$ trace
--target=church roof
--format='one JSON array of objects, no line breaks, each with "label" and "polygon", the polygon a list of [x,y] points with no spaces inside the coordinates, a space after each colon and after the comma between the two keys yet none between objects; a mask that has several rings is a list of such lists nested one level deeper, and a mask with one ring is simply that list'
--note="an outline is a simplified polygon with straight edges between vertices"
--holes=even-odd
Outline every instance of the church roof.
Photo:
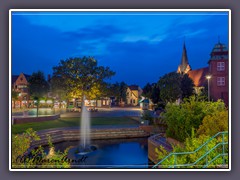
[{"label": "church roof", "polygon": [[192,70],[188,72],[189,77],[193,80],[195,86],[200,87],[205,85],[203,84],[207,81],[206,78],[207,73],[208,75],[209,69],[208,67],[203,67],[205,68],[195,69],[197,70]]},{"label": "church roof", "polygon": [[189,71],[191,69],[190,65],[189,65],[187,53],[185,42],[184,41],[182,55],[181,62],[178,68],[178,72],[181,73],[185,73],[186,69],[189,68],[190,68]]}]

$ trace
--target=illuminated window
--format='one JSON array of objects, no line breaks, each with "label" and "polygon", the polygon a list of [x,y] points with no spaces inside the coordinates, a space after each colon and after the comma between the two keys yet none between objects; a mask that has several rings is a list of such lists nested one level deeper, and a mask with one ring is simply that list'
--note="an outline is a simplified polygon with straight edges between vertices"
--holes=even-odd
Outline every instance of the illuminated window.
[{"label": "illuminated window", "polygon": [[217,85],[220,86],[225,86],[225,77],[217,77]]},{"label": "illuminated window", "polygon": [[217,71],[224,71],[225,69],[225,62],[217,62]]}]

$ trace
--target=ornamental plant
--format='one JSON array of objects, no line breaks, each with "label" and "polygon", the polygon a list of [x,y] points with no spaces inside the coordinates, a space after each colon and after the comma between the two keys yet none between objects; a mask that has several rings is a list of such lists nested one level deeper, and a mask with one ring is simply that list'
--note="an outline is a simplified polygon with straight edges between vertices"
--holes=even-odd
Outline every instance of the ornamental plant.
[{"label": "ornamental plant", "polygon": [[[189,97],[191,98],[186,99],[179,105],[178,105],[174,103],[168,103],[165,109],[166,113],[163,113],[163,117],[166,122],[168,129],[167,127],[166,135],[175,139],[179,141],[184,142],[187,138],[191,137],[191,134],[192,128],[198,130],[200,126],[203,122],[203,120],[205,117],[209,119],[211,116],[213,119],[217,119],[213,117],[220,112],[225,112],[227,111],[223,102],[219,100],[220,101],[214,102],[208,102],[203,100],[199,100],[194,96]],[[206,125],[203,125],[202,129],[198,131],[205,131],[203,130]],[[224,117],[222,116],[226,117],[226,112],[225,114],[220,115],[218,116]],[[222,129],[224,128],[219,128]],[[214,133],[215,135],[215,130]]]},{"label": "ornamental plant", "polygon": [[31,149],[31,142],[34,141],[40,140],[39,136],[36,133],[32,128],[28,129],[22,134],[13,135],[12,140],[12,168],[69,168],[70,166],[70,161],[65,161],[67,158],[68,149],[67,149],[63,152],[59,151],[55,152],[54,146],[52,143],[50,135],[48,141],[50,151],[53,150],[51,156],[50,156],[44,152],[44,148],[42,146],[36,147],[38,148]]},{"label": "ornamental plant", "polygon": [[[222,163],[228,164],[228,156],[221,157],[221,156],[217,157],[218,155],[222,153],[222,145],[216,146],[218,143],[222,142],[222,138],[220,137],[212,139],[206,146],[204,146],[194,153],[190,154],[178,155],[172,155],[170,156],[164,161],[159,165],[163,168],[174,168],[172,167],[179,168],[202,168],[208,163],[210,164],[206,167],[209,168],[216,168],[218,164],[219,165],[224,164]],[[184,147],[176,146],[173,147],[173,152],[177,153],[178,152],[193,152],[196,150],[208,140],[209,140],[210,136],[204,135],[200,135],[202,136],[189,138],[188,137],[184,143]],[[169,152],[164,149],[164,147],[160,146],[160,147],[155,149],[158,156],[159,161],[169,155]],[[228,145],[225,145],[225,149],[224,147],[225,152],[223,153],[228,153]],[[225,137],[224,141],[226,142],[228,138],[229,137]],[[209,162],[215,158],[217,158],[213,162]],[[209,150],[213,150],[210,152],[206,155],[206,154]]]}]

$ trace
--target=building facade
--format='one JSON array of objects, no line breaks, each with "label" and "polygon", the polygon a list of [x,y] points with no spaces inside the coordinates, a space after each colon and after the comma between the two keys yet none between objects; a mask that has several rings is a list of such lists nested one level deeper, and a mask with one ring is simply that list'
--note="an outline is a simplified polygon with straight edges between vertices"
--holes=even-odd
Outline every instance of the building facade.
[{"label": "building facade", "polygon": [[208,66],[194,70],[192,70],[190,66],[188,61],[186,47],[184,42],[182,59],[177,71],[179,73],[184,74],[188,74],[189,76],[193,81],[195,86],[194,88],[196,93],[200,93],[203,88],[208,86],[208,81],[206,77],[206,75],[210,77],[209,81],[210,99],[214,101],[217,101],[218,99],[222,99],[228,107],[229,93],[229,71],[228,50],[226,46],[219,41],[213,48],[210,54],[210,58],[208,62]]},{"label": "building facade", "polygon": [[209,62],[208,61],[209,67],[209,74],[211,75],[210,84],[210,97],[215,101],[219,99],[223,99],[226,104],[228,105],[228,101],[229,97],[228,98],[229,86],[229,66],[228,61],[229,63],[228,56],[228,51],[227,47],[223,44],[219,42],[214,46],[214,47],[211,53],[211,56]]},{"label": "building facade", "polygon": [[139,86],[135,85],[130,85],[132,86],[128,86],[126,93],[126,101],[127,99],[126,103],[127,105],[136,106],[139,104],[140,97],[142,93],[142,89]]},{"label": "building facade", "polygon": [[29,89],[28,85],[29,85],[28,81],[30,77],[31,76],[23,73],[19,74],[21,75],[13,75],[12,78],[12,91],[14,91],[18,93],[18,97],[17,100],[13,101],[12,106],[13,107],[20,107],[18,108],[24,107],[28,107],[29,103],[30,96]]}]

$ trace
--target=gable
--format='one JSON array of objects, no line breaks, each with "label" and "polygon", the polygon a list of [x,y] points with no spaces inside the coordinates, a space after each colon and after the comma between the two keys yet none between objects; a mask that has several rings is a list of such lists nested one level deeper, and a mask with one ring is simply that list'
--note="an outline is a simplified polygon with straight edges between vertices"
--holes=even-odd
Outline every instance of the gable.
[{"label": "gable", "polygon": [[27,85],[28,83],[28,82],[26,78],[22,72],[18,77],[16,81],[16,85]]}]

